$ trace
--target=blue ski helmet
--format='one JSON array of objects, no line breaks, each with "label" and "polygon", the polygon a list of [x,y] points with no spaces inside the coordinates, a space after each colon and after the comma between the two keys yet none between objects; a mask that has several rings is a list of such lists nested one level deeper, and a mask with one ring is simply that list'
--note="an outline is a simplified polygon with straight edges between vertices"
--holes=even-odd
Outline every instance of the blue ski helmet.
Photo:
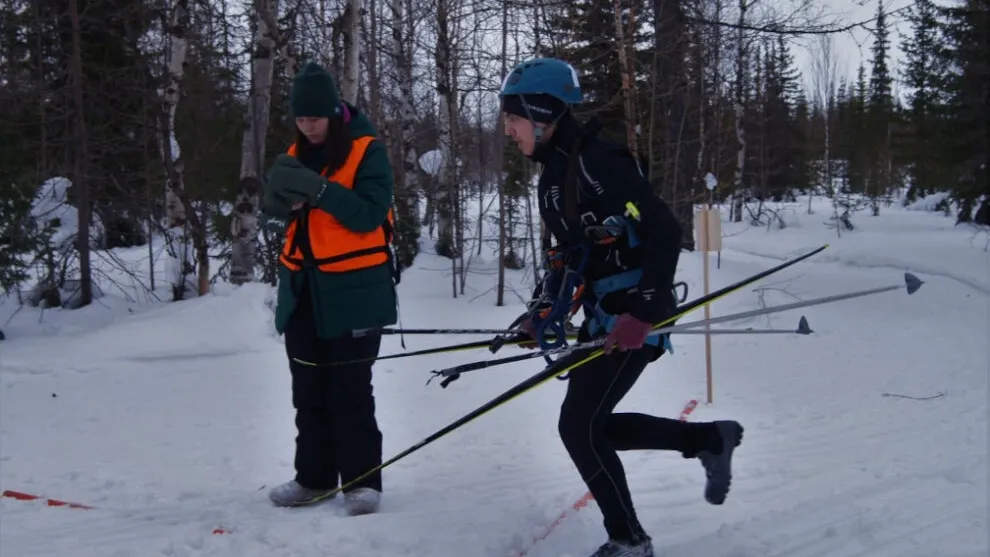
[{"label": "blue ski helmet", "polygon": [[561,60],[552,58],[537,58],[522,62],[513,68],[505,78],[502,85],[500,93],[501,98],[516,95],[526,95],[545,94],[553,97],[568,105],[577,104],[583,101],[583,95],[581,91],[577,73],[571,65]]}]

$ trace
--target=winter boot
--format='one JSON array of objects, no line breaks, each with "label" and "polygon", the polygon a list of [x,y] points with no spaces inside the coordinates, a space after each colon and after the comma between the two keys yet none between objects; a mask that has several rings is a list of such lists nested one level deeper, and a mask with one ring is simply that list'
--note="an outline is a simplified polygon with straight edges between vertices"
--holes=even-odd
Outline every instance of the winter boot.
[{"label": "winter boot", "polygon": [[345,493],[345,504],[349,515],[354,516],[374,513],[378,510],[380,499],[380,492],[371,488],[361,487]]},{"label": "winter boot", "polygon": [[589,557],[654,557],[654,552],[651,538],[647,537],[634,542],[621,542],[610,540],[598,548],[598,550]]},{"label": "winter boot", "polygon": [[702,451],[698,453],[698,457],[704,467],[707,478],[704,496],[709,503],[715,505],[721,505],[725,500],[730,488],[732,476],[731,461],[734,449],[741,443],[744,429],[737,421],[716,421],[715,425],[721,437],[723,449],[718,455],[708,451]]},{"label": "winter boot", "polygon": [[309,505],[325,501],[332,499],[335,495],[334,489],[315,489],[305,487],[293,480],[277,486],[273,488],[269,491],[269,497],[272,503],[281,507],[292,507]]}]

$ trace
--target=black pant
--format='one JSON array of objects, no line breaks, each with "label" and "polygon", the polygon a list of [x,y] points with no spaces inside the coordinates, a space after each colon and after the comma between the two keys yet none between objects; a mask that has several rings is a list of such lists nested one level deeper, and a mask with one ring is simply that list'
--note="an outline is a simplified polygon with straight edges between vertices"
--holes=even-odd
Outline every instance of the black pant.
[{"label": "black pant", "polygon": [[[561,409],[558,427],[561,438],[576,467],[600,507],[609,537],[616,540],[634,541],[646,535],[636,515],[622,465],[616,450],[679,450],[685,458],[693,458],[702,450],[721,451],[721,440],[712,423],[699,424],[635,413],[611,413],[630,389],[648,364],[655,359],[658,348],[646,347],[639,350],[623,352],[616,351],[607,356],[601,356],[571,371],[568,376],[568,387]],[[570,357],[580,359],[588,354],[583,352]],[[567,365],[563,359],[555,365]]]},{"label": "black pant", "polygon": [[[374,331],[327,340],[317,338],[312,305],[304,293],[285,331],[286,352],[290,360],[293,405],[296,411],[295,422],[297,429],[295,461],[296,481],[305,487],[325,489],[334,488],[348,482],[380,464],[382,460],[382,435],[377,425],[372,382],[372,362],[327,366],[328,363],[378,357],[381,340],[380,332]],[[347,489],[366,487],[383,490],[380,470]]]}]

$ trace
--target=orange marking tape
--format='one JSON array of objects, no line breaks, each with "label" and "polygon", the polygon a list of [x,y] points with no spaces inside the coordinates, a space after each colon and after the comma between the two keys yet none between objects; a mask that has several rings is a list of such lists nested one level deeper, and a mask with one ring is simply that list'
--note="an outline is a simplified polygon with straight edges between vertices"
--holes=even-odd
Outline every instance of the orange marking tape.
[{"label": "orange marking tape", "polygon": [[18,500],[26,501],[37,500],[44,500],[48,506],[57,507],[66,506],[70,508],[87,509],[92,509],[93,507],[77,503],[69,502],[53,499],[49,499],[39,496],[11,490],[4,490],[0,495]]},{"label": "orange marking tape", "polygon": [[[5,497],[23,501],[34,501],[41,500],[51,507],[65,507],[77,509],[94,509],[94,507],[78,503],[70,502],[47,498],[40,496],[12,490],[4,490],[0,495],[0,497]],[[219,527],[212,530],[212,533],[217,535],[230,533],[230,531]]]}]

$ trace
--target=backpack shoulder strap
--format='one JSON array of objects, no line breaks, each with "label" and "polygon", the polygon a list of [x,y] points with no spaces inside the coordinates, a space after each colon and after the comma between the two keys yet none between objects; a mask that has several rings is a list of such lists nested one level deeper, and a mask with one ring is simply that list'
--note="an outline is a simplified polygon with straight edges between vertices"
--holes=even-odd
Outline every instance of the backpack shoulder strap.
[{"label": "backpack shoulder strap", "polygon": [[[564,214],[569,221],[578,222],[580,218],[579,209],[580,189],[578,179],[578,173],[580,161],[580,154],[588,139],[595,137],[602,127],[602,123],[593,115],[581,128],[581,132],[571,148],[563,186],[564,202],[565,209]],[[552,238],[548,228],[544,228],[542,243],[545,251],[552,247]]]},{"label": "backpack shoulder strap", "polygon": [[587,141],[596,136],[602,127],[602,123],[594,116],[582,127],[581,132],[574,144],[570,154],[563,188],[565,207],[565,214],[568,220],[576,222],[580,219],[579,208],[580,189],[578,179],[578,169],[580,162],[580,154]]}]

